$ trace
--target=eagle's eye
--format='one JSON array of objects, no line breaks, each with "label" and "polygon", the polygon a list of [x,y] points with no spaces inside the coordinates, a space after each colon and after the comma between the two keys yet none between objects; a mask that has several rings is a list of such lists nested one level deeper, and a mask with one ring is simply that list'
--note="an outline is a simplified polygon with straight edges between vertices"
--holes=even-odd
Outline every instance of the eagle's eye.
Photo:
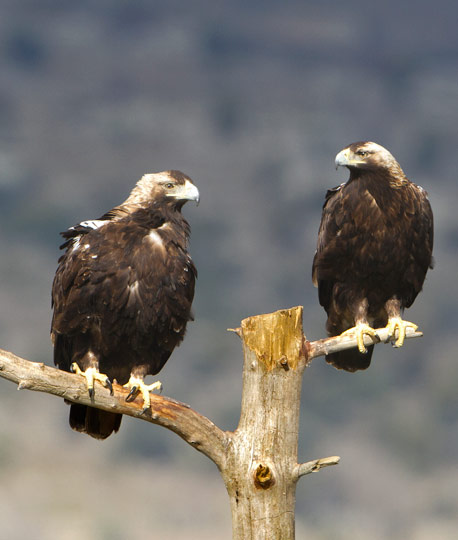
[{"label": "eagle's eye", "polygon": [[363,150],[359,150],[355,153],[359,156],[362,157],[366,157],[368,154],[368,152]]},{"label": "eagle's eye", "polygon": [[167,189],[171,189],[173,188],[175,184],[171,182],[169,182],[165,184],[165,186]]}]

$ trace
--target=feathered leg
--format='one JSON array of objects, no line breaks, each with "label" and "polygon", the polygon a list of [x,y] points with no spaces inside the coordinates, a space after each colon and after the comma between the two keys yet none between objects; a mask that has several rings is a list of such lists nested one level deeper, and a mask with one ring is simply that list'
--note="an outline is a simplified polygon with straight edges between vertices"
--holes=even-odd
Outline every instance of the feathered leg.
[{"label": "feathered leg", "polygon": [[[385,307],[388,317],[388,323],[386,327],[389,333],[390,338],[397,340],[393,344],[394,347],[401,347],[404,342],[407,328],[410,327],[416,331],[418,327],[417,325],[411,322],[403,320],[401,316],[402,312],[400,302],[397,298],[392,298],[386,302]],[[398,335],[396,339],[396,332],[398,332]]]},{"label": "feathered leg", "polygon": [[365,299],[357,304],[354,315],[355,322],[355,326],[343,332],[341,335],[355,335],[357,342],[359,352],[364,354],[367,353],[367,349],[364,343],[364,336],[367,335],[372,339],[374,343],[380,341],[376,332],[368,323],[367,313],[368,309],[368,303],[367,299]]},{"label": "feathered leg", "polygon": [[[371,345],[366,348],[364,344],[364,335],[369,335],[374,342],[378,341],[378,337],[374,329],[369,326],[367,313],[368,309],[368,303],[366,299],[355,301],[351,304],[351,309],[339,310],[335,305],[328,313],[328,319],[326,327],[329,336],[335,336],[344,334],[356,336],[358,349],[349,349],[326,355],[326,361],[338,369],[343,369],[350,372],[367,369],[371,362],[374,345]],[[353,321],[355,326],[342,332],[343,329],[349,326]]]}]

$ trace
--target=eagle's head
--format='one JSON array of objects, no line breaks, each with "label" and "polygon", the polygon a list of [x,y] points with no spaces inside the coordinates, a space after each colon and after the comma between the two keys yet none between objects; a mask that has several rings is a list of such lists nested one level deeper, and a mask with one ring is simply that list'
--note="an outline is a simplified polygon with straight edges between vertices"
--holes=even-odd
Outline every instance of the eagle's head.
[{"label": "eagle's head", "polygon": [[164,203],[179,209],[188,201],[192,200],[198,204],[200,197],[199,191],[190,178],[180,171],[174,170],[170,170],[157,173],[152,173],[146,174],[139,180],[124,204],[144,207],[154,202],[162,201]]},{"label": "eagle's head", "polygon": [[378,170],[383,169],[389,171],[392,176],[399,176],[404,177],[404,174],[399,164],[389,151],[377,143],[366,141],[368,142],[356,142],[351,144],[339,152],[335,159],[336,168],[340,166],[345,166],[352,172],[361,171]]}]

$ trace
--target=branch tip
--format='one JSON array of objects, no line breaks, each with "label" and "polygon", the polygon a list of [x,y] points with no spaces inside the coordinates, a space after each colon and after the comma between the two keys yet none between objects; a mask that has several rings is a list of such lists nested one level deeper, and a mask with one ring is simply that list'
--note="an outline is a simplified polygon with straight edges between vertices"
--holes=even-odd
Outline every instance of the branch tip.
[{"label": "branch tip", "polygon": [[230,332],[235,333],[240,338],[242,337],[241,330],[241,328],[239,327],[237,328],[227,328],[227,331]]},{"label": "branch tip", "polygon": [[317,472],[323,468],[328,466],[337,465],[340,461],[340,456],[332,456],[328,457],[322,458],[296,465],[296,478],[315,472]]}]

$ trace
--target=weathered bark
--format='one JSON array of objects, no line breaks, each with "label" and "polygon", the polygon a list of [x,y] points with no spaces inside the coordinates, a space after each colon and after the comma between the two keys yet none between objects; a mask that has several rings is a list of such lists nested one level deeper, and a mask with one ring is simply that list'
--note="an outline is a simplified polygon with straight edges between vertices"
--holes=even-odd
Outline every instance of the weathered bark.
[{"label": "weathered bark", "polygon": [[233,538],[237,540],[274,539],[294,539],[294,519],[297,455],[298,429],[302,376],[306,363],[306,352],[302,330],[302,307],[255,317],[245,319],[238,333],[243,341],[244,353],[243,390],[240,422],[234,434],[232,443],[228,449],[227,465],[222,473],[231,501],[233,528]]},{"label": "weathered bark", "polygon": [[[241,413],[239,424],[234,432],[223,431],[187,405],[166,397],[151,395],[151,411],[143,412],[141,397],[126,403],[127,390],[121,386],[113,384],[114,396],[97,381],[93,398],[88,395],[85,379],[81,376],[22,359],[9,352],[0,350],[0,376],[18,384],[18,389],[27,389],[50,393],[74,402],[128,415],[160,425],[175,432],[187,442],[214,461],[221,473],[230,498],[234,540],[294,540],[294,528],[295,487],[299,477],[338,463],[340,458],[336,456],[317,459],[301,464],[297,463],[297,452],[301,387],[304,370],[314,357],[356,346],[356,339],[351,336],[340,336],[308,343],[302,331],[302,306],[245,319],[236,331],[242,340],[244,352],[243,385]],[[386,329],[376,329],[381,341],[388,340]],[[421,333],[408,329],[406,338],[421,337]],[[366,337],[365,344],[371,344],[370,338]]]}]

